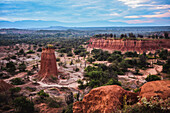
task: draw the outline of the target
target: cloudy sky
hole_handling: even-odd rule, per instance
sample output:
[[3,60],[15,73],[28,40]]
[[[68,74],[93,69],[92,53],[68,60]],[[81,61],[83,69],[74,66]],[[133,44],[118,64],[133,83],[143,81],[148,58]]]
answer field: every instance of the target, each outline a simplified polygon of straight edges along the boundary
[[118,22],[126,23],[130,25],[142,24],[145,25],[154,25],[152,24],[159,25],[170,25],[170,0],[0,0],[0,21],[8,21],[12,22],[26,20],[35,20],[52,21],[56,21],[68,23],[78,23],[82,22],[99,21],[106,21],[115,23]]

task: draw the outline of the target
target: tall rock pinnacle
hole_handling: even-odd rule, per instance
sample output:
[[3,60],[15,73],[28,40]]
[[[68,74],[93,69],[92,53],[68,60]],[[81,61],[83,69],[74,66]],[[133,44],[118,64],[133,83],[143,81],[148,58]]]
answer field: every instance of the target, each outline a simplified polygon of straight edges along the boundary
[[58,72],[56,63],[55,50],[53,48],[47,47],[49,48],[46,48],[42,50],[41,59],[41,65],[40,70],[38,74],[38,78],[43,81],[47,79],[52,79],[50,78],[54,77],[58,78]]

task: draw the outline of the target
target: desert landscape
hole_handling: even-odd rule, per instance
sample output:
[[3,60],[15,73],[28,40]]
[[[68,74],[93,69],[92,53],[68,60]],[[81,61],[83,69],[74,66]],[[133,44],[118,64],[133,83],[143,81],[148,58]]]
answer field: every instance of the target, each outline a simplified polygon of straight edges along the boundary
[[170,1],[166,0],[0,0],[0,113],[170,113]]
[[[1,80],[0,88],[2,101],[1,106],[1,112],[14,112],[18,110],[10,102],[19,99],[18,101],[27,101],[33,104],[32,108],[27,110],[34,110],[34,112],[51,113],[57,112],[58,113],[72,113],[70,112],[79,113],[87,113],[96,112],[100,113],[107,112],[107,113],[114,112],[124,112],[124,100],[122,100],[126,95],[127,102],[130,101],[130,103],[126,103],[126,107],[130,107],[133,103],[134,107],[141,97],[146,97],[148,100],[152,97],[158,97],[169,102],[169,90],[170,85],[169,78],[170,76],[168,67],[170,62],[169,57],[170,56],[169,49],[169,39],[153,39],[145,36],[143,39],[139,38],[127,38],[129,39],[118,37],[114,38],[109,35],[105,36],[106,34],[101,37],[94,38],[96,35],[90,38],[78,39],[66,39],[64,38],[52,39],[53,43],[49,40],[32,39],[32,43],[24,43],[25,40],[21,40],[24,42],[13,44],[1,46],[1,60],[0,62],[1,70],[0,74]],[[150,44],[152,39],[159,47]],[[169,106],[166,106],[165,112],[169,111]],[[142,40],[149,40],[149,42],[142,43]],[[14,40],[8,41],[12,44]],[[114,104],[103,104],[112,102]],[[120,42],[122,43],[113,42],[114,40]],[[51,43],[43,43],[49,41]],[[137,44],[139,40],[141,44]],[[152,89],[144,89],[149,87]],[[91,105],[91,108],[87,107]],[[21,110],[26,108],[23,107]],[[148,86],[150,84],[154,85]],[[120,49],[125,48],[127,49]]]

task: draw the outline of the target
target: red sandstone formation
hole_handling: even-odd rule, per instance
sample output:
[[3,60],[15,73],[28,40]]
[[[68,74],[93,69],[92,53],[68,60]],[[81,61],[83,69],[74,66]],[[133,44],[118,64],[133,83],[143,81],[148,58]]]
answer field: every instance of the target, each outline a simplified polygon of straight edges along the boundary
[[14,86],[12,85],[7,83],[2,80],[0,80],[0,92],[4,92],[8,90]]
[[73,113],[106,113],[111,113],[115,111],[116,109],[120,109],[122,104],[123,104],[123,99],[125,95],[127,95],[127,99],[133,101],[131,102],[136,102],[137,100],[137,94],[135,93],[130,92],[125,90],[121,87],[116,85],[112,85],[108,86],[104,86],[93,89],[83,98],[83,101],[79,101],[74,103],[73,106]]
[[109,50],[113,50],[128,51],[134,51],[141,52],[151,50],[155,50],[163,48],[170,48],[170,40],[168,39],[163,39],[147,40],[132,40],[126,39],[128,40],[118,39],[104,39],[90,38],[88,47],[93,48],[105,49]]
[[170,80],[165,80],[167,81],[154,81],[146,83],[141,87],[141,90],[139,95],[142,99],[142,97],[147,97],[145,98],[149,99],[153,96],[154,98],[154,96],[159,97],[163,99],[168,99],[166,98],[170,97]]
[[55,50],[51,48],[47,48],[42,50],[41,59],[41,65],[40,70],[38,74],[38,78],[43,81],[47,79],[51,79],[52,76],[58,78],[58,72],[56,62],[56,58],[54,52]]

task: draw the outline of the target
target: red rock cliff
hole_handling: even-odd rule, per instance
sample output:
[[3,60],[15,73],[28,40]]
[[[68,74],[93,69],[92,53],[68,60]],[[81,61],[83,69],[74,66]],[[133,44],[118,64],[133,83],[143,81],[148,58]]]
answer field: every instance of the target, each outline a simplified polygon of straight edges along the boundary
[[93,48],[105,49],[109,50],[113,50],[128,51],[134,51],[141,52],[151,50],[155,50],[163,48],[170,48],[170,40],[166,39],[162,39],[148,40],[131,40],[115,39],[102,39],[92,38],[89,40],[89,44],[88,47]]
[[41,59],[41,65],[40,70],[38,74],[39,75],[38,78],[41,79],[49,78],[50,77],[51,79],[51,76],[55,77],[59,77],[57,76],[58,74],[58,72],[56,63],[56,59],[55,54],[54,55],[55,50],[50,48],[47,48],[42,50]]

